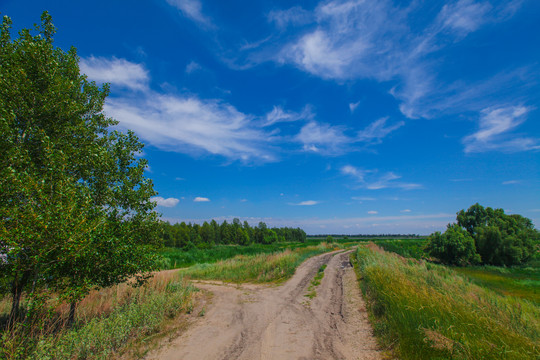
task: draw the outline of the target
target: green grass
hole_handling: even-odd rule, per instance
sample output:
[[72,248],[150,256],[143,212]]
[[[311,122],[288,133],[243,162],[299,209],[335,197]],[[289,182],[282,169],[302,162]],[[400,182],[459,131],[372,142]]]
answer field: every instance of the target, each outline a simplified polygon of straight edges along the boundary
[[513,296],[528,300],[540,306],[540,268],[504,268],[487,266],[485,267],[477,267],[455,268],[455,271],[467,277],[477,284],[493,290],[500,294],[504,295]]
[[275,244],[265,245],[256,244],[247,246],[235,245],[218,245],[208,249],[199,249],[195,248],[186,250],[175,248],[167,248],[160,253],[164,259],[160,268],[169,269],[182,268],[204,263],[214,263],[221,260],[225,260],[240,255],[252,255],[264,253],[274,253],[285,248],[280,244]]
[[309,298],[309,299],[313,299],[316,295],[316,287],[320,285],[322,280],[324,276],[324,272],[327,266],[326,264],[323,264],[318,270],[317,274],[315,275],[308,288],[308,292],[305,296]]
[[404,359],[537,359],[540,355],[540,308],[535,304],[510,296],[504,296],[475,284],[449,268],[411,259],[404,259],[371,245],[367,247],[359,247],[353,258],[358,275],[362,279],[360,284],[367,301],[374,329],[383,346],[392,350],[395,356]]
[[[101,297],[109,295],[123,298],[123,301],[100,316],[96,315],[89,319],[79,319],[73,328],[65,328],[57,333],[48,333],[30,332],[25,326],[21,326],[11,331],[4,331],[1,335],[0,359],[107,359],[116,358],[135,344],[158,335],[164,331],[164,324],[182,313],[191,311],[193,304],[192,296],[196,289],[185,282],[177,275],[165,274],[152,281],[150,285],[131,290],[125,286],[100,294],[91,295],[91,304],[80,304],[90,309],[94,305],[101,306],[105,303],[117,303],[117,299],[101,299]],[[82,307],[81,312],[86,311]]]
[[386,251],[393,252],[404,257],[408,257],[417,259],[421,259],[425,257],[423,250],[427,241],[426,239],[393,239],[389,240],[374,240],[373,242],[382,248]]
[[311,246],[299,247],[293,250],[289,249],[269,254],[243,255],[238,255],[231,259],[223,260],[213,264],[199,264],[181,271],[186,278],[199,279],[209,279],[240,283],[245,282],[255,282],[260,283],[267,282],[282,281],[291,277],[294,273],[297,267],[306,259],[312,256],[333,250],[339,248],[339,244],[330,244],[322,243],[316,246]]

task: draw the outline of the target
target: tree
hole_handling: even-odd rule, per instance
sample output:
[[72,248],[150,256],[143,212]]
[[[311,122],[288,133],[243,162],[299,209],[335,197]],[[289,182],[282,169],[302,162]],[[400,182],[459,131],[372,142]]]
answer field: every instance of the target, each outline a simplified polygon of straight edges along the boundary
[[[452,225],[452,231],[446,234],[450,228],[443,234],[438,233],[432,234],[430,238],[432,255],[438,257],[434,252],[441,250],[436,244],[454,244],[458,237],[462,238],[457,229],[464,231],[473,239],[476,250],[480,257],[483,264],[502,266],[510,266],[524,263],[534,255],[540,239],[540,234],[534,227],[531,220],[517,214],[509,215],[505,214],[503,209],[485,208],[477,203],[465,210],[458,211],[456,219],[457,223]],[[441,257],[450,254],[446,253]]]
[[18,316],[21,294],[26,290],[30,298],[39,291],[56,291],[73,305],[92,289],[112,285],[134,277],[139,282],[144,280],[155,263],[154,247],[159,245],[155,234],[158,216],[150,199],[155,193],[152,182],[143,176],[147,160],[135,158],[143,146],[131,130],[126,133],[109,130],[118,122],[103,115],[103,105],[109,91],[107,84],[101,88],[80,74],[76,49],[72,48],[67,52],[53,46],[53,36],[56,30],[48,13],[44,12],[41,18],[41,26],[35,26],[38,35],[32,35],[29,29],[22,30],[15,41],[10,36],[11,20],[4,16],[0,37],[0,205],[0,252],[7,254],[7,263],[0,267],[1,276],[10,280],[13,299],[11,321]]
[[474,240],[469,234],[469,233],[456,224],[449,225],[444,233],[436,232],[429,237],[426,249],[429,254],[446,264],[463,266],[472,263],[476,263],[480,261],[480,257],[476,253]]

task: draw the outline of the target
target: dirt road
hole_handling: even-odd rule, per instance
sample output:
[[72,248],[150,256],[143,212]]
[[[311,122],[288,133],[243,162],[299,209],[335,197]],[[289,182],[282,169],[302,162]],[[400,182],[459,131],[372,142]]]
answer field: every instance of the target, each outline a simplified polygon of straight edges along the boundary
[[[368,322],[363,302],[358,289],[354,272],[350,265],[347,252],[334,252],[311,258],[302,264],[290,280],[279,286],[246,285],[242,286],[202,283],[196,286],[214,293],[214,297],[204,316],[199,318],[185,333],[147,358],[168,360],[177,359],[188,360],[243,359],[247,360],[266,359],[380,359],[379,353]],[[308,287],[322,264],[327,264],[324,277],[316,290],[316,296],[311,300],[306,296]]]

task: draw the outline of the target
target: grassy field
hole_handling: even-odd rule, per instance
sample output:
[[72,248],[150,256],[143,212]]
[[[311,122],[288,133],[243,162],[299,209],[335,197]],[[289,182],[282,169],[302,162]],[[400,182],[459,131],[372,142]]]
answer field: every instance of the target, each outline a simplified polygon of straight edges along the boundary
[[[316,246],[327,241],[323,238],[317,238],[315,239],[308,239],[305,243],[297,242],[293,242],[277,243],[265,245],[259,244],[254,244],[245,246],[237,245],[217,245],[208,249],[199,249],[195,248],[187,250],[176,248],[165,248],[161,253],[163,260],[161,264],[161,269],[172,269],[189,267],[198,264],[209,264],[232,258],[239,255],[243,255],[247,256],[259,254],[269,254],[281,252],[287,249],[293,250],[298,249]],[[337,239],[332,242],[345,247],[353,245],[357,242],[345,239]]]
[[467,267],[465,268],[455,268],[455,271],[465,276],[475,283],[495,291],[500,294],[510,296],[514,296],[519,298],[528,300],[540,306],[540,268],[534,268],[530,267],[524,268],[478,267]]
[[[159,335],[167,328],[166,324],[181,314],[191,311],[193,304],[193,296],[196,289],[179,277],[177,272],[164,272],[156,275],[143,287],[136,288],[123,284],[91,293],[78,306],[75,325],[69,329],[59,326],[32,326],[25,324],[12,331],[5,331],[1,334],[0,359],[105,359],[118,358],[120,354],[138,349],[138,343]],[[68,309],[67,304],[54,308],[59,322],[66,321]],[[5,298],[0,304],[0,310],[5,315],[9,310],[9,300]]]
[[484,287],[476,285],[452,269],[412,259],[405,259],[384,251],[373,244],[358,249],[353,258],[363,292],[366,296],[375,332],[384,347],[392,350],[397,357],[405,359],[538,359],[540,355],[540,307],[531,302],[511,296],[504,296]]
[[320,243],[319,245],[298,247],[294,250],[288,249],[272,253],[262,253],[254,255],[239,255],[233,258],[221,261],[211,264],[198,264],[180,272],[187,278],[198,279],[209,279],[240,283],[245,282],[265,282],[282,281],[291,277],[294,273],[297,267],[306,259],[312,256],[341,248],[341,245],[334,243],[330,244],[324,243]]

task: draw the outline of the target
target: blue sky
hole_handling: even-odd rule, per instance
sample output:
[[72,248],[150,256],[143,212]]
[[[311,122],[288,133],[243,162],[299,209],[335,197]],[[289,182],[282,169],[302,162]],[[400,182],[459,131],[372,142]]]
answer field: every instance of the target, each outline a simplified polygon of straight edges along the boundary
[[456,212],[477,202],[529,217],[540,225],[540,2],[533,0],[480,1],[474,0],[442,1],[359,0],[337,1],[208,1],[200,0],[100,1],[34,1],[2,0],[0,11],[14,20],[14,30],[33,25],[45,9],[49,11],[58,30],[54,44],[66,50],[73,45],[79,50],[81,70],[98,83],[111,82],[111,93],[104,111],[121,122],[120,127],[133,129],[146,145],[143,156],[149,160],[148,176],[154,180],[159,211],[166,220],[200,222],[214,218],[220,221],[237,217],[255,224],[262,220],[271,226],[300,226],[310,233],[432,233],[454,220]]

